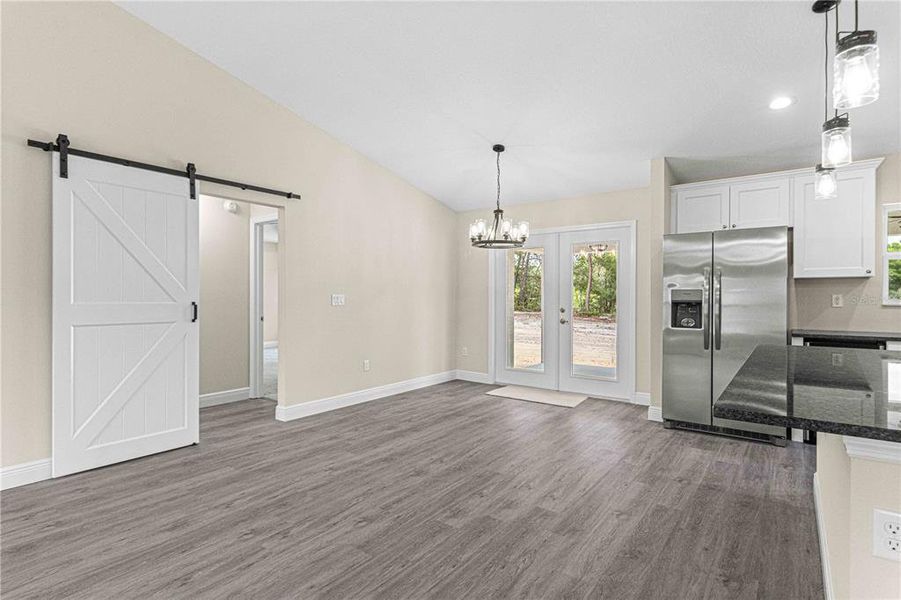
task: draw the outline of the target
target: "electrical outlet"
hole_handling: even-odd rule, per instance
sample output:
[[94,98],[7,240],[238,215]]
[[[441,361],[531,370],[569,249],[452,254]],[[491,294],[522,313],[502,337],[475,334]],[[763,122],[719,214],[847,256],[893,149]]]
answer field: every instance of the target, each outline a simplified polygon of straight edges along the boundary
[[366,372],[370,371],[370,362],[368,359],[364,359],[363,362],[363,371]]
[[468,356],[468,347],[464,346],[463,346],[461,350],[461,355],[465,357],[466,356]]
[[901,514],[886,511],[874,508],[873,517],[873,555],[884,558],[901,562]]
[[345,294],[331,294],[331,306],[345,306]]
[[843,307],[843,295],[839,294],[833,294],[831,297],[831,306],[834,308],[839,308]]

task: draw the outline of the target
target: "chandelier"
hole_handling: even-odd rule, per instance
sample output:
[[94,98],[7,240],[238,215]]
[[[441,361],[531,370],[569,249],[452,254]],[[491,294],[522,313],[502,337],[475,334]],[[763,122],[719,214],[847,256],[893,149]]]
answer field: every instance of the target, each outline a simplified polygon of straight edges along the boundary
[[470,225],[469,232],[472,246],[481,248],[496,249],[505,249],[522,247],[529,234],[529,222],[521,221],[514,225],[510,219],[504,218],[504,214],[500,206],[500,154],[506,149],[502,144],[495,144],[492,149],[497,155],[496,161],[497,169],[497,193],[496,208],[493,213],[493,224],[489,227],[485,219],[478,219]]

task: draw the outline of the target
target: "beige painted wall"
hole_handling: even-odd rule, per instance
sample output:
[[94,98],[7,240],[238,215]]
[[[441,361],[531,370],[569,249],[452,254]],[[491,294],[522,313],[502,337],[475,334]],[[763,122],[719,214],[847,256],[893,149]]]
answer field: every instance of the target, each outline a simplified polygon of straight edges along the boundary
[[238,202],[238,211],[233,214],[223,209],[221,199],[201,195],[199,204],[200,252],[200,393],[204,394],[247,387],[249,383],[249,227],[250,205]]
[[[838,279],[799,279],[794,281],[794,301],[791,307],[790,321],[795,328],[827,329],[847,330],[901,331],[901,306],[885,306],[881,304],[884,273],[882,261],[882,252],[885,242],[883,225],[881,221],[883,204],[901,202],[901,154],[894,154],[887,157],[877,170],[876,179],[877,198],[876,217],[876,268],[874,276],[870,278]],[[831,308],[831,294],[844,294],[844,308]]]
[[278,243],[265,242],[263,246],[263,309],[264,323],[263,332],[264,342],[278,342]]
[[[532,229],[632,220],[637,220],[636,247],[637,295],[636,318],[636,392],[650,392],[650,321],[651,249],[656,242],[651,241],[651,202],[649,188],[604,193],[566,200],[510,205],[506,212],[510,218],[528,220]],[[458,214],[456,237],[458,249],[457,278],[457,368],[487,374],[488,366],[488,258],[490,251],[471,247],[468,237],[468,226],[476,218],[490,216],[490,209]],[[467,347],[468,356],[462,356],[462,347]]]
[[820,433],[817,439],[817,477],[820,490],[820,517],[825,534],[834,597],[839,600],[850,599],[869,600],[901,598],[901,563],[872,556],[872,513],[875,508],[901,513],[901,465],[848,457],[841,436]]
[[[202,184],[204,192],[286,208],[280,223],[279,266],[287,283],[280,291],[279,315],[282,326],[279,404],[293,404],[453,369],[454,277],[459,234],[454,213],[432,198],[110,3],[1,3],[2,23],[2,252],[0,307],[2,465],[11,465],[50,456],[50,155],[26,147],[25,138],[52,139],[60,132],[69,134],[73,146],[183,169],[187,160],[196,163],[199,172],[299,192],[304,200],[294,201]],[[347,307],[329,307],[329,293],[346,293]],[[364,373],[360,365],[363,358],[372,360],[372,371]]]

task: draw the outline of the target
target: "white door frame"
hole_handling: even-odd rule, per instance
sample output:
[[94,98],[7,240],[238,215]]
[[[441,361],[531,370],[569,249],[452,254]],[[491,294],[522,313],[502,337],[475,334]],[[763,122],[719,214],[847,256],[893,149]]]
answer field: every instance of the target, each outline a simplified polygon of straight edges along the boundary
[[[260,397],[262,393],[263,375],[263,351],[264,347],[262,318],[263,314],[263,227],[268,224],[278,223],[278,216],[266,215],[250,218],[250,247],[249,290],[249,394],[251,398]],[[279,282],[281,285],[281,273],[279,273]]]
[[[630,240],[629,247],[629,259],[620,267],[630,275],[628,284],[631,301],[628,311],[628,316],[623,317],[631,324],[632,334],[626,341],[624,352],[631,365],[630,369],[622,374],[627,392],[623,397],[608,397],[610,399],[634,402],[637,365],[636,360],[637,312],[637,277],[636,236],[637,224],[634,220],[534,229],[532,235],[569,233],[573,232],[615,228],[628,228]],[[502,279],[502,274],[497,272],[498,262],[494,257],[495,252],[488,250],[486,259],[488,263],[488,373],[490,382],[497,382],[496,337],[496,286]]]

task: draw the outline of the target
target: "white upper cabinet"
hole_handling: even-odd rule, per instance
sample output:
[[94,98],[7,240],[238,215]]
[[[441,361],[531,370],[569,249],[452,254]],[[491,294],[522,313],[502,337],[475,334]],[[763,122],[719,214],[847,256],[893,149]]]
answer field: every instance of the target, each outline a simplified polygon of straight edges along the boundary
[[728,227],[729,219],[729,186],[723,185],[682,190],[678,190],[674,192],[675,204],[673,212],[675,221],[674,230],[680,233],[686,233],[724,229]]
[[875,272],[876,239],[876,170],[883,159],[871,159],[857,162],[837,170],[838,190],[836,199],[815,199],[813,168],[704,182],[676,185],[671,188],[671,232],[683,233],[778,226],[793,227],[794,278],[872,277]]
[[875,167],[839,170],[837,174],[838,184],[838,197],[831,199],[816,199],[814,192],[814,176],[801,176],[794,179],[795,214],[794,219],[794,278],[850,277],[869,277],[873,275],[875,263]]
[[787,225],[791,223],[790,213],[791,179],[787,177],[775,179],[766,179],[735,184],[729,187],[730,201],[729,219],[731,228],[748,228]]

